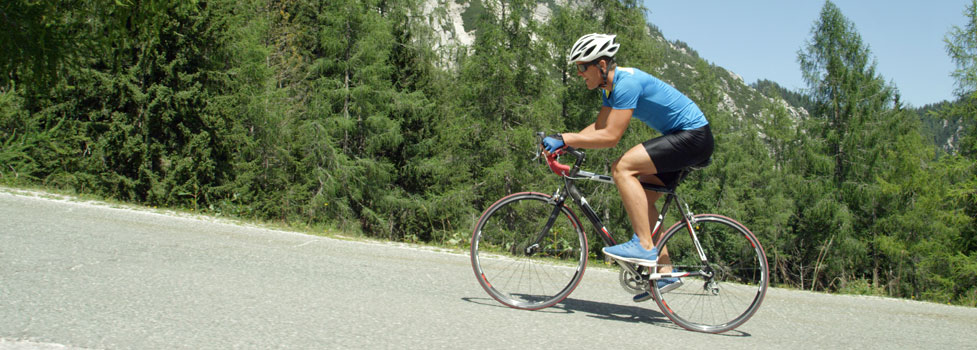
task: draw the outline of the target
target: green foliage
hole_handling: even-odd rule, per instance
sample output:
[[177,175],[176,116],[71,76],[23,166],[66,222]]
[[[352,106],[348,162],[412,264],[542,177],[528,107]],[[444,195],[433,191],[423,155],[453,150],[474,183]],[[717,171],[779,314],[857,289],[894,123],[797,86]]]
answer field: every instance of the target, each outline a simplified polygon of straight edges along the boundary
[[[870,281],[869,290],[883,289],[890,295],[949,301],[965,293],[969,286],[957,290],[948,273],[954,252],[960,252],[955,244],[968,222],[947,199],[955,181],[938,173],[947,167],[931,163],[935,151],[923,139],[921,118],[901,106],[895,93],[875,71],[874,59],[853,26],[830,1],[826,3],[806,48],[798,55],[802,70],[812,93],[812,118],[807,127],[822,147],[818,152],[833,158],[826,174],[820,171],[820,199],[814,207],[800,206],[797,217],[814,216],[820,224],[837,222],[840,226],[828,225],[828,234],[813,235],[824,242],[820,250],[828,256],[818,255],[811,277],[811,287],[850,290],[864,281]],[[810,208],[826,208],[827,212],[809,212]],[[800,229],[812,233],[814,226]],[[806,273],[800,267],[802,281]]]
[[963,118],[960,146],[960,156],[946,160],[951,186],[947,197],[954,203],[960,216],[958,222],[963,223],[959,236],[949,239],[957,248],[944,253],[953,257],[949,259],[949,275],[943,289],[951,289],[950,298],[956,298],[959,302],[969,305],[977,305],[977,280],[974,275],[977,253],[977,198],[977,118],[975,114],[977,110],[977,38],[977,1],[971,1],[964,12],[967,23],[963,28],[954,26],[945,39],[949,56],[956,63],[957,69],[952,73],[957,83],[957,92],[961,100],[946,111],[942,118],[951,119],[956,116]]
[[762,79],[750,84],[751,87],[761,92],[765,95],[774,98],[778,98],[784,100],[791,106],[795,106],[804,108],[807,110],[813,110],[814,106],[810,96],[796,91],[789,90],[772,81]]
[[[141,203],[301,225],[324,226],[393,240],[465,245],[478,213],[504,194],[522,191],[553,192],[561,182],[531,157],[535,149],[533,132],[577,131],[594,122],[600,104],[596,93],[585,88],[565,55],[579,36],[594,32],[616,33],[623,48],[616,61],[657,75],[690,96],[708,116],[718,143],[713,165],[692,175],[682,187],[692,210],[736,217],[760,237],[771,263],[774,283],[807,289],[890,295],[970,305],[977,305],[977,175],[974,120],[972,25],[954,29],[947,39],[951,56],[957,63],[961,100],[916,112],[902,107],[895,89],[877,74],[869,48],[836,6],[827,2],[799,59],[810,93],[790,92],[764,80],[748,87],[732,74],[704,60],[682,41],[668,42],[645,18],[645,10],[634,0],[593,0],[562,7],[546,0],[552,18],[542,23],[533,16],[542,2],[461,0],[465,30],[474,30],[477,39],[470,47],[442,46],[431,18],[446,15],[443,9],[426,10],[422,0],[309,0],[44,2],[15,0],[0,5],[0,19],[9,29],[0,36],[0,184],[46,186]],[[619,240],[629,236],[628,219],[613,185],[583,184],[590,201]],[[588,151],[587,168],[603,172],[624,150],[657,135],[636,120],[615,149]],[[960,139],[959,146],[940,151],[932,144]],[[791,107],[804,107],[810,114],[796,113]]]
[[883,290],[872,285],[871,281],[864,279],[857,279],[852,281],[847,281],[839,288],[839,292],[847,294],[862,295],[873,295],[878,296],[885,295]]
[[12,82],[28,83],[45,85],[54,79],[59,69],[77,58],[86,41],[75,41],[72,33],[84,29],[84,22],[92,7],[87,1],[48,1],[10,0],[0,5],[0,24],[5,29],[0,32],[0,86],[7,86]]
[[33,175],[37,170],[37,162],[33,159],[31,150],[42,140],[49,140],[50,134],[46,132],[38,132],[34,120],[30,118],[25,109],[24,100],[19,90],[14,89],[6,91],[0,90],[0,167],[0,182],[15,184],[29,183],[37,180]]

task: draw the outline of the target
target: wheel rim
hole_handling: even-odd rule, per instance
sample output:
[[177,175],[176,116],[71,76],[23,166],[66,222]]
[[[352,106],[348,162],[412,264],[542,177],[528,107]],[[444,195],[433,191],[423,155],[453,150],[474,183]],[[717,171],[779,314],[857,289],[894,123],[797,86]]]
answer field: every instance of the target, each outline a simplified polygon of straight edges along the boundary
[[659,293],[655,285],[654,290],[660,307],[671,320],[684,328],[696,331],[715,333],[731,330],[746,322],[758,309],[766,292],[768,281],[768,267],[762,247],[749,231],[731,219],[717,216],[698,216],[695,230],[706,255],[710,260],[709,269],[701,264],[686,227],[678,226],[670,230],[664,243],[672,260],[671,267],[684,272],[711,270],[712,277],[694,276],[682,278],[683,285],[664,294]]
[[547,307],[562,301],[576,286],[582,277],[586,263],[586,238],[579,229],[579,223],[567,208],[558,216],[550,232],[544,237],[535,253],[526,254],[526,250],[544,226],[554,207],[543,194],[527,194],[499,201],[491,207],[480,220],[473,235],[472,246],[472,264],[480,284],[495,299],[508,306],[523,309],[538,309]]

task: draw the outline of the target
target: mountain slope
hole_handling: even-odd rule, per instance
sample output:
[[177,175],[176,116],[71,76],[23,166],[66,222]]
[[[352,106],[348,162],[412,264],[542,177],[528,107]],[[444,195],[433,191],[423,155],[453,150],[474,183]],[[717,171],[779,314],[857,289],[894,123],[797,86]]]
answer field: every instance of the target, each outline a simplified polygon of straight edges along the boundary
[[[704,72],[698,71],[696,67],[707,67],[720,81],[720,97],[719,110],[729,113],[739,120],[762,118],[763,105],[771,103],[784,107],[792,118],[796,119],[808,116],[808,111],[802,106],[794,105],[776,95],[767,95],[750,86],[738,75],[721,67],[709,63],[681,41],[668,41],[653,24],[648,24],[648,32],[652,39],[666,47],[664,57],[665,61],[661,68],[649,72],[685,92]],[[476,18],[488,11],[482,0],[425,0],[422,13],[428,20],[428,24],[434,29],[437,39],[436,50],[444,57],[450,57],[458,50],[464,50],[472,44],[477,36]],[[578,6],[582,1],[554,0],[538,2],[534,12],[534,19],[541,22],[548,21],[552,13],[558,10],[560,6]]]

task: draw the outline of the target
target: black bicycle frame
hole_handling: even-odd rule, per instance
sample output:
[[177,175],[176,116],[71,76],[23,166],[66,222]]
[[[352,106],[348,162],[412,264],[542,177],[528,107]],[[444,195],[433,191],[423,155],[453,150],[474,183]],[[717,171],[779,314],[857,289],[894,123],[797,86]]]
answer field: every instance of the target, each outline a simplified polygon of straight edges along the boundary
[[[584,214],[597,231],[607,247],[617,245],[617,243],[594,209],[583,195],[577,187],[575,181],[579,179],[588,179],[608,183],[614,183],[609,176],[593,174],[586,172],[579,171],[577,175],[583,177],[564,177],[564,187],[567,193],[563,194],[558,193],[554,196],[557,206],[546,225],[546,230],[548,231],[559,212],[559,208],[566,202],[567,194],[571,197],[576,204],[582,209]],[[652,231],[652,237],[662,229],[662,223],[672,203],[676,200],[677,196],[673,188],[658,186],[642,182],[641,185],[646,190],[658,192],[665,194],[665,204],[659,214],[657,223]],[[682,221],[687,220],[683,214]]]
[[[613,179],[609,176],[597,174],[580,170],[579,166],[583,162],[585,154],[572,148],[567,148],[566,152],[575,156],[577,160],[564,178],[564,187],[567,193],[561,193],[560,188],[550,197],[555,205],[546,223],[537,236],[533,244],[526,248],[525,252],[528,256],[539,250],[539,244],[552,227],[564,206],[568,195],[582,209],[584,214],[597,231],[606,246],[613,246],[617,243],[596,212],[589,204],[575,184],[575,180],[591,180],[606,183],[613,184]],[[659,186],[646,183],[640,183],[644,189],[665,194],[665,201],[652,233],[653,238],[662,228],[664,219],[674,201],[685,203],[679,199],[674,187]],[[706,271],[692,272],[687,272],[680,274],[654,274],[654,277],[680,277],[701,274],[709,276],[711,272],[708,266]],[[619,265],[638,276],[638,265],[617,261]],[[691,213],[682,213],[681,221],[688,225],[692,217]],[[706,258],[698,245],[694,232],[692,236],[704,264],[706,262]],[[686,168],[680,173],[678,183],[690,173],[691,168]]]

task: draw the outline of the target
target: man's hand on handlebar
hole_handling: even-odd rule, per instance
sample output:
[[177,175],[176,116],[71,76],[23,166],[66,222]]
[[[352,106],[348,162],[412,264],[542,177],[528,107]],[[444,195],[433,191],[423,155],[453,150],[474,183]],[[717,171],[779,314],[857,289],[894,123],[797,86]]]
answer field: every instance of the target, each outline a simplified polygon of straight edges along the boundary
[[547,136],[542,140],[542,144],[545,149],[548,153],[552,153],[556,151],[566,147],[562,135],[558,133],[559,134],[555,134]]
[[[575,173],[579,166],[584,161],[585,153],[568,146],[564,143],[560,134],[555,134],[547,136],[542,132],[536,132],[536,140],[538,147],[536,155],[537,159],[541,154],[543,154],[547,164],[552,171],[558,175],[563,176],[571,176]],[[567,152],[577,158],[573,166],[565,165],[558,162],[557,157]]]

